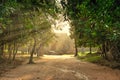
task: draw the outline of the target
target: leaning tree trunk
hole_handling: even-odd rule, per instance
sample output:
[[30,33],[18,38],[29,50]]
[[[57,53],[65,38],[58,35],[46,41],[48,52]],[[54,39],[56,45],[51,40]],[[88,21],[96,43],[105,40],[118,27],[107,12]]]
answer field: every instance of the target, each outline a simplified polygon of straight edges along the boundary
[[12,45],[10,44],[8,44],[8,59],[11,60],[12,54]]
[[115,41],[117,42],[112,42],[112,43],[111,47],[112,45],[111,49],[110,54],[111,52],[112,60],[120,63],[120,49],[119,51],[120,46],[118,45],[120,45],[119,41]]
[[12,60],[14,61],[15,60],[18,49],[18,47],[17,43],[14,43],[13,57]]
[[106,42],[104,42],[101,47],[101,53],[104,59],[105,58],[107,61],[108,59],[107,55],[108,49],[107,51],[107,46]]
[[100,47],[100,52],[102,57],[107,60],[110,61],[115,61],[120,63],[120,41],[110,41],[108,40],[104,42],[103,43]]
[[33,60],[33,55],[35,51],[36,45],[36,39],[34,37],[34,42],[32,50],[30,54],[29,63],[30,64],[34,63]]

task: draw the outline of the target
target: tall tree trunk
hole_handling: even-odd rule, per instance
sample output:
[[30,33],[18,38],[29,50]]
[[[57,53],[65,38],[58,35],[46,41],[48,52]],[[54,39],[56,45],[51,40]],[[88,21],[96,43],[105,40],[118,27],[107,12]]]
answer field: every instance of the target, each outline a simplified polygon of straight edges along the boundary
[[34,63],[33,60],[33,55],[35,51],[36,45],[36,39],[34,37],[34,42],[32,50],[30,54],[29,63],[30,64]]
[[13,62],[15,60],[18,49],[18,45],[16,43],[14,47],[13,60],[12,58]]
[[0,48],[0,57],[4,56],[3,55],[4,49],[4,43],[5,42],[1,41]]
[[10,44],[8,44],[8,59],[11,60],[12,54],[12,45]]
[[92,46],[90,42],[90,49],[89,47],[90,51],[89,53],[92,54]]
[[107,46],[107,42],[105,42],[104,47],[104,51],[105,59],[108,60],[107,51],[108,53],[107,49],[108,45]]
[[76,38],[74,39],[75,43],[75,54],[74,55],[75,57],[79,55],[78,54],[77,43]]
[[108,60],[107,53],[107,48],[106,50],[107,47],[106,42],[104,42],[101,47],[103,58],[106,58],[104,59]]

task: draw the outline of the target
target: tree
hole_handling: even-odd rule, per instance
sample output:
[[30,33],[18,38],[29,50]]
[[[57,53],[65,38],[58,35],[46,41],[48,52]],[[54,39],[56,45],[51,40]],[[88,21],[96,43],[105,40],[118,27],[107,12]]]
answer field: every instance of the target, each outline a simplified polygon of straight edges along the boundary
[[[91,44],[93,45],[94,44],[101,47],[101,51],[104,56],[108,59],[109,53],[113,56],[113,59],[109,59],[109,60],[113,60],[120,61],[118,58],[120,56],[119,47],[119,37],[120,37],[119,33],[120,27],[119,29],[120,22],[119,18],[120,12],[119,13],[120,8],[120,4],[118,0],[104,0],[106,1],[98,0],[85,0],[87,1],[79,0],[74,1],[72,0],[67,0],[66,7],[66,13],[68,17],[71,21],[74,26],[75,32],[73,33],[78,36],[77,40],[77,44],[81,44],[81,43],[86,45]],[[77,21],[77,25],[76,23]],[[114,44],[114,48],[113,46]]]
[[[52,16],[55,16],[55,10],[57,7],[55,5],[55,0],[50,1],[46,0],[22,0],[24,1],[18,0],[2,0],[0,4],[1,5],[0,8],[1,9],[0,14],[0,57],[3,56],[4,45],[8,45],[8,52],[10,52],[9,54],[9,58],[11,58],[11,53],[13,49],[11,49],[11,45],[17,45],[19,41],[20,44],[27,42],[25,41],[32,37],[32,35],[37,34],[41,34],[43,35],[45,31],[50,30],[50,23],[48,22],[48,18],[45,16],[48,16],[48,14]],[[14,57],[15,59],[16,52],[18,51],[14,51]],[[35,38],[39,38],[35,36],[36,37],[33,37],[33,40],[37,40]],[[14,47],[15,50],[18,50],[16,49],[18,48]],[[45,11],[45,15],[44,13]],[[32,52],[31,53],[32,55]]]
[[34,12],[29,15],[31,15],[30,19],[27,20],[30,21],[28,25],[28,22],[26,26],[29,27],[27,28],[32,27],[30,33],[31,34],[29,34],[33,41],[33,45],[32,49],[30,53],[31,55],[29,61],[29,63],[33,63],[33,55],[36,51],[37,43],[39,44],[39,42],[36,42],[40,40],[38,39],[42,39],[45,35],[45,34],[49,32],[50,34],[51,32],[51,26],[49,22],[46,17],[46,15],[44,15],[44,13],[40,10],[37,12],[34,11]]

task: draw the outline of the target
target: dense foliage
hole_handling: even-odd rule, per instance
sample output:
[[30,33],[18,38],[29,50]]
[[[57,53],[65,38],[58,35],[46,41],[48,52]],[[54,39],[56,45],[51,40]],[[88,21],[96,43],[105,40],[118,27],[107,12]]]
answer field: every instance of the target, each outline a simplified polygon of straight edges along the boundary
[[120,11],[120,1],[118,0],[84,0],[75,0],[77,1],[71,0],[67,0],[67,1],[63,3],[65,3],[66,9],[64,9],[66,12],[66,14],[71,21],[72,27],[72,36],[76,38],[77,40],[77,44],[80,44],[77,46],[96,46],[100,48],[100,51],[105,58],[109,60],[113,60],[120,61],[120,49],[119,51],[120,45]]
[[[99,47],[100,52],[103,57],[109,60],[114,60],[120,62],[120,49],[119,51],[120,45],[120,1],[118,0],[74,0],[61,0],[62,8],[63,6],[63,11],[65,18],[65,20],[70,20],[71,24],[71,36],[76,39],[75,40],[76,47],[85,46],[95,47]],[[24,44],[28,44],[26,42],[32,41],[33,48],[31,51],[31,57],[35,51],[35,47],[38,42],[35,41],[41,40],[45,38],[46,37],[41,35],[45,34],[44,35],[50,34],[52,35],[50,26],[50,22],[48,21],[48,17],[51,16],[55,16],[56,12],[60,10],[56,7],[56,1],[54,0],[51,1],[47,0],[1,0],[0,3],[0,57],[1,59],[3,55],[4,57],[3,51],[7,49],[7,50],[9,54],[9,58],[11,58],[11,52],[14,54],[13,59],[16,54],[18,47]]]
[[[9,59],[11,59],[11,55],[13,54],[13,61],[15,58],[15,56],[19,47],[22,46],[27,45],[28,42],[31,41],[31,46],[32,44],[33,48],[30,53],[31,53],[31,57],[30,61],[32,62],[33,53],[35,53],[35,47],[41,43],[41,41],[37,41],[43,38],[47,37],[49,37],[45,35],[52,35],[51,29],[51,25],[49,21],[48,20],[48,15],[51,16],[55,16],[55,12],[57,8],[55,5],[55,1],[53,0],[52,1],[46,0],[1,0],[0,3],[0,58],[1,58],[5,55],[3,54],[6,49],[9,54]],[[44,35],[46,36],[41,36]]]

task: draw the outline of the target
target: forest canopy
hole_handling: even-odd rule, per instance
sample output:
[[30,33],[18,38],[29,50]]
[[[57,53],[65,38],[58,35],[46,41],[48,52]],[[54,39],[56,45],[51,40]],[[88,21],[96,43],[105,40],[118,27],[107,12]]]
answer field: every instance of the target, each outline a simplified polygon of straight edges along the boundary
[[[11,57],[14,61],[18,48],[25,45],[32,45],[33,47],[30,51],[31,57],[29,62],[32,63],[32,61],[33,53],[34,53],[38,52],[34,49],[37,49],[37,45],[45,44],[52,38],[53,34],[51,30],[51,24],[48,18],[48,15],[54,17],[55,17],[56,10],[55,9],[57,8],[54,0],[50,1],[46,0],[0,0],[0,57],[1,59],[4,55],[4,50],[7,50],[9,54],[9,58],[11,61]],[[42,40],[46,38],[46,40],[42,41]],[[13,57],[10,56],[12,56],[13,53]],[[49,33],[49,38],[48,36]],[[30,43],[31,41],[31,44]]]
[[97,46],[101,49],[99,49],[103,57],[109,60],[115,60],[119,62],[120,60],[120,49],[119,51],[120,45],[120,11],[120,1],[118,0],[103,0],[75,0],[77,1],[71,0],[67,0],[64,6],[66,6],[64,10],[67,12],[65,13],[71,21],[72,29],[72,35],[77,41],[77,46]]
[[[56,13],[63,13],[65,20],[67,20],[72,23],[71,24],[71,37],[75,39],[76,48],[77,47],[84,46],[95,47],[99,47],[99,51],[104,58],[110,60],[114,60],[120,62],[120,49],[119,51],[120,45],[120,1],[118,0],[68,0],[61,0],[61,4],[63,9],[59,9],[56,5],[56,0],[51,0],[53,1],[47,0],[0,0],[0,57],[4,55],[3,52],[5,47],[3,46],[7,46],[8,51],[11,51],[10,46],[14,46],[14,48],[16,50],[15,46],[21,45],[25,43],[29,40],[32,40],[33,44],[33,49],[31,52],[31,56],[33,55],[34,51],[34,47],[37,43],[38,35],[40,39],[41,37],[42,39],[41,34],[49,34],[53,35],[50,29],[51,29],[51,24],[48,18],[48,16],[56,17]],[[14,51],[13,51],[14,54],[16,52]],[[12,54],[8,55],[11,56],[11,55]]]

